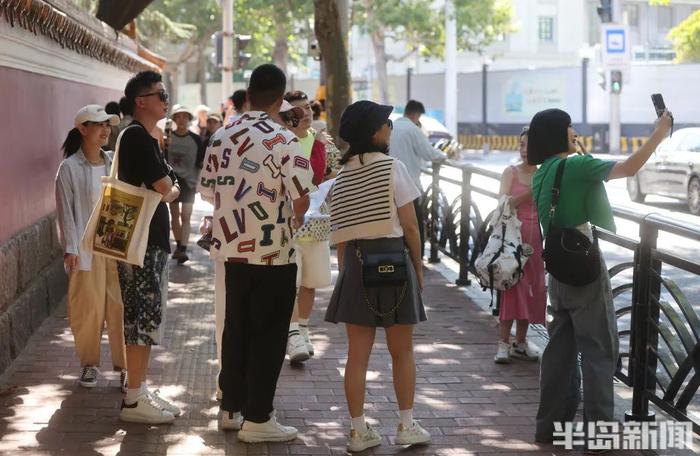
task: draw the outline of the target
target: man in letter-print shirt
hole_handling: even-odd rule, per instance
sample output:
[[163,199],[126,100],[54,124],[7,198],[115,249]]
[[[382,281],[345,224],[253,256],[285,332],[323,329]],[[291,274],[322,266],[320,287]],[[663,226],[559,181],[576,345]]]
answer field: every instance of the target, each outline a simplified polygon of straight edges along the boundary
[[284,73],[274,65],[266,64],[254,69],[247,92],[252,109],[236,121],[217,131],[211,139],[198,188],[202,196],[214,204],[211,257],[226,260],[226,312],[222,348],[222,362],[219,384],[222,394],[220,425],[222,429],[240,429],[238,440],[249,442],[292,440],[297,436],[297,429],[278,424],[272,410],[277,380],[285,354],[287,332],[295,297],[296,265],[291,241],[293,228],[301,224],[309,203],[308,192],[315,190],[310,163],[303,155],[296,136],[273,121],[269,116],[278,114],[286,84]]

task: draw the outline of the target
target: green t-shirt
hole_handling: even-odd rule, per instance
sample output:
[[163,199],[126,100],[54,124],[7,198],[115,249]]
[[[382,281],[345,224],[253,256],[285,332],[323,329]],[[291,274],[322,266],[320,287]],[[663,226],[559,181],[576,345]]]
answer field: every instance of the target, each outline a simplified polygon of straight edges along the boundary
[[[613,167],[616,162],[597,159],[589,155],[575,155],[567,158],[561,183],[561,191],[557,208],[552,224],[559,227],[572,228],[587,222],[610,231],[615,231],[615,225],[613,215],[604,185]],[[532,182],[532,193],[536,201],[540,223],[546,236],[549,225],[549,213],[551,201],[551,190],[555,179],[557,167],[561,159],[558,155],[547,159],[534,174]]]
[[309,159],[311,155],[313,144],[315,139],[313,134],[309,133],[304,137],[299,139],[300,145],[305,158]]

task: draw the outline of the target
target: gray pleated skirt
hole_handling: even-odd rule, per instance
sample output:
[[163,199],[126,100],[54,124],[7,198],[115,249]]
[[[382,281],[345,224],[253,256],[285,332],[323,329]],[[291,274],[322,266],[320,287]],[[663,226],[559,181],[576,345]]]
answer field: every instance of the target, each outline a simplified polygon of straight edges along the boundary
[[366,252],[405,248],[404,238],[381,238],[369,240],[350,241],[346,243],[344,255],[343,268],[337,279],[325,317],[326,321],[334,323],[340,322],[373,327],[387,327],[397,324],[415,324],[427,319],[423,304],[416,273],[407,251],[406,253],[407,279],[405,294],[402,286],[393,287],[375,287],[365,288],[362,283],[361,266],[356,253],[356,248],[359,242],[360,249]]

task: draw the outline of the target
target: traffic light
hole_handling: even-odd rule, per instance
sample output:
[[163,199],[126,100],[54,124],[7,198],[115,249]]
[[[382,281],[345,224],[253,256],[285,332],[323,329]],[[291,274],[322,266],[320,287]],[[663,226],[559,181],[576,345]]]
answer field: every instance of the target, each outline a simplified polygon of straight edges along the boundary
[[246,67],[252,56],[250,53],[243,52],[251,40],[251,35],[236,35],[236,49],[235,70],[242,70]]
[[618,70],[611,70],[611,93],[618,94],[622,91],[622,71]]
[[601,23],[608,23],[612,22],[612,0],[601,0],[600,5],[597,9],[598,14],[601,20]]

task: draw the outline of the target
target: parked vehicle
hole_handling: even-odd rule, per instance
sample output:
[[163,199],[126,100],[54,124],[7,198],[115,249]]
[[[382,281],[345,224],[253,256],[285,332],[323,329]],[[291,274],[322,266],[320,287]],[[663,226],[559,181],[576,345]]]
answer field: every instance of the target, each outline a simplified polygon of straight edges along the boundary
[[647,195],[658,195],[686,201],[690,212],[695,215],[700,215],[700,128],[687,128],[679,130],[660,144],[650,159],[636,175],[627,179],[627,190],[631,200],[637,202],[643,202]]

